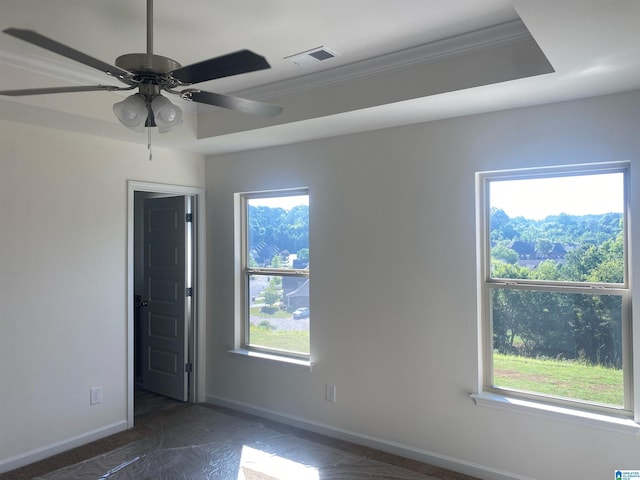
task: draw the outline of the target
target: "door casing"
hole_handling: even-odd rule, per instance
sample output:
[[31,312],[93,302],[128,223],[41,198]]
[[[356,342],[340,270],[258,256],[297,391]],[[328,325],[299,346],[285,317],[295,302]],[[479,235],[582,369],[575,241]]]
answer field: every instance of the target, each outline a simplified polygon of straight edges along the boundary
[[135,223],[135,192],[145,192],[172,195],[186,195],[193,196],[195,213],[194,218],[195,235],[194,270],[194,295],[195,299],[193,321],[193,327],[190,333],[190,351],[192,352],[193,370],[191,377],[189,396],[192,403],[205,402],[205,361],[206,275],[202,265],[206,265],[205,234],[205,191],[203,187],[196,187],[142,182],[130,180],[128,184],[128,216],[127,239],[127,395],[127,423],[129,428],[134,427],[134,399],[135,383],[134,360],[134,305],[134,273],[135,251],[134,239]]

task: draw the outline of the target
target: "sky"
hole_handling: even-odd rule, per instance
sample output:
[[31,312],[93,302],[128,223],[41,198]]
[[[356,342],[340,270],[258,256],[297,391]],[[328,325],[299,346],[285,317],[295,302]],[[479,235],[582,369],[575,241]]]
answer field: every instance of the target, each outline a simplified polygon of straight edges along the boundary
[[490,206],[502,209],[510,217],[522,216],[528,219],[540,220],[545,218],[549,215],[556,215],[562,213],[573,215],[598,214],[617,212],[623,212],[624,206],[623,185],[624,177],[622,173],[599,174],[565,177],[492,181],[490,185]]
[[308,195],[302,195],[298,196],[284,196],[278,197],[256,198],[249,199],[249,204],[253,206],[266,206],[272,208],[282,208],[286,210],[289,210],[294,207],[300,205],[308,205]]

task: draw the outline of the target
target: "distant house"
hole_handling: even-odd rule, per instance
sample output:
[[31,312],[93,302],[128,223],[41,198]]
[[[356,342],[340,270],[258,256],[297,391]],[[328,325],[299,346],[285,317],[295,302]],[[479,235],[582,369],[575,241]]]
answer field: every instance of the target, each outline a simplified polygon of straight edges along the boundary
[[309,279],[307,278],[297,289],[285,294],[285,299],[288,311],[291,311],[301,307],[309,307]]
[[554,243],[552,248],[548,254],[540,254],[537,252],[533,243],[515,240],[508,246],[518,254],[520,260],[525,260],[530,261],[537,260],[539,261],[547,259],[563,259],[567,253],[567,252],[561,243]]
[[[289,307],[288,295],[292,294],[299,290],[305,283],[308,284],[308,279],[290,276],[282,276],[282,285],[285,304]],[[309,265],[309,259],[297,259],[295,255],[291,255],[290,258],[292,268],[301,270],[308,269]],[[306,304],[300,306],[308,306],[308,302]],[[308,285],[307,288],[307,296],[308,298]]]
[[551,259],[563,259],[567,253],[567,252],[563,246],[559,243],[554,243],[552,250],[551,250],[547,256]]
[[516,252],[521,260],[525,260],[534,259],[536,255],[535,247],[531,243],[518,240],[514,240],[508,247]]

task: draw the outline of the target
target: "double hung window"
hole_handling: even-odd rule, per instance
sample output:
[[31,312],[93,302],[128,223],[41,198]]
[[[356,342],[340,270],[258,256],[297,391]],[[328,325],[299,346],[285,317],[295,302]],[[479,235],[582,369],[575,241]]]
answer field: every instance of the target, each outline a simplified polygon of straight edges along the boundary
[[601,165],[477,173],[480,271],[480,310],[483,341],[483,391],[559,406],[624,417],[633,417],[631,316],[628,259],[628,166],[624,164]]
[[260,192],[238,194],[241,226],[240,230],[241,274],[240,298],[241,306],[241,347],[247,350],[307,360],[310,354],[309,263],[309,198],[307,189]]

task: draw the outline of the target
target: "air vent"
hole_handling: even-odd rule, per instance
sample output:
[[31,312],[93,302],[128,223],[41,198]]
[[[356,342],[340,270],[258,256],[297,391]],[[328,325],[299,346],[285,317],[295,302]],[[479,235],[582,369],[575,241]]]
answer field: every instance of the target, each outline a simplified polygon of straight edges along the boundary
[[328,60],[337,56],[335,52],[322,46],[322,47],[315,48],[307,51],[295,54],[290,56],[284,57],[284,59],[289,60],[296,64],[298,66],[303,66],[313,64],[322,61]]

